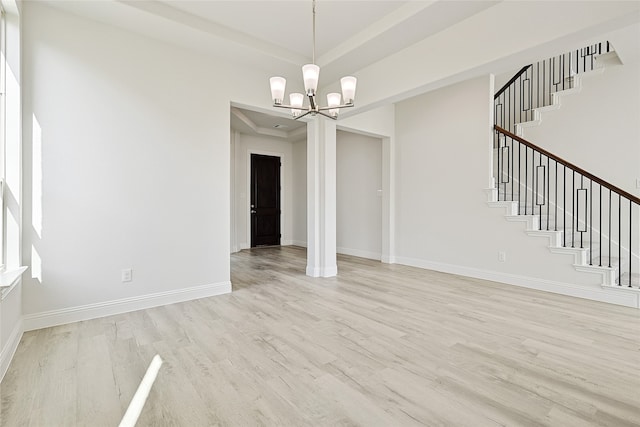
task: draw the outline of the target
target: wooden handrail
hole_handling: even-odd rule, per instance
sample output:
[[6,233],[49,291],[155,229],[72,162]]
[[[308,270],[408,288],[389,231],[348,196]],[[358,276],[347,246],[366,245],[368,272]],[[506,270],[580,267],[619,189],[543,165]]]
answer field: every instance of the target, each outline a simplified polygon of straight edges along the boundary
[[498,98],[506,89],[530,67],[534,64],[530,64],[525,66],[508,81],[494,96],[494,100]]
[[524,139],[494,124],[494,129],[499,132],[542,154],[567,167],[589,179],[614,192],[619,194],[638,205],[640,205],[640,198],[637,197],[619,188],[571,163]]

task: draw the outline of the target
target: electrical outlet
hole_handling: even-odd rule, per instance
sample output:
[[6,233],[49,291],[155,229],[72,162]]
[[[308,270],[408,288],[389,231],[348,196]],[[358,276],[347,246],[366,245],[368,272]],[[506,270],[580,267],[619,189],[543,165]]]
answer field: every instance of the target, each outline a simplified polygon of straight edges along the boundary
[[132,280],[132,269],[130,268],[126,268],[128,269],[123,269],[121,272],[121,278],[122,282],[131,282]]
[[501,262],[506,262],[506,252],[502,251],[499,251],[498,256],[498,260]]

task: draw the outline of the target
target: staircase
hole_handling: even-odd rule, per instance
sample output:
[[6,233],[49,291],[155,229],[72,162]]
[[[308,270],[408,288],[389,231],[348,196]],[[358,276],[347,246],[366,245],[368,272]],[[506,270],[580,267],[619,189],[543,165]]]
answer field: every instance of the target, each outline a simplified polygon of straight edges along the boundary
[[495,122],[493,168],[494,187],[487,190],[489,207],[506,209],[506,220],[526,223],[526,232],[529,236],[547,238],[551,253],[573,255],[573,265],[577,271],[599,275],[602,287],[609,290],[635,293],[636,307],[640,301],[640,199],[525,139],[523,135],[526,128],[541,125],[541,115],[560,108],[561,97],[580,93],[584,77],[603,73],[605,62],[614,60],[618,57],[609,42],[593,45],[524,67],[495,94]]

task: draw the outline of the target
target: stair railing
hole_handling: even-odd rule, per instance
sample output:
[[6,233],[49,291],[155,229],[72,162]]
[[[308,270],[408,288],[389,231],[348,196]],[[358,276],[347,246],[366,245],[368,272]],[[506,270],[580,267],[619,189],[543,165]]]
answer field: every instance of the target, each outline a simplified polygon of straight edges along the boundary
[[594,175],[495,124],[494,128],[498,136],[498,167],[495,174],[499,200],[518,202],[518,215],[537,215],[539,230],[562,231],[562,247],[588,248],[588,264],[612,268],[618,266],[616,282],[618,286],[626,285],[631,288],[640,271],[640,199]]
[[596,56],[614,50],[608,41],[592,45],[553,57],[544,60],[524,67],[509,80],[494,96],[494,124],[515,133],[515,124],[535,120],[533,109],[553,104],[553,92],[574,88],[575,83],[574,75],[594,70],[596,66]]

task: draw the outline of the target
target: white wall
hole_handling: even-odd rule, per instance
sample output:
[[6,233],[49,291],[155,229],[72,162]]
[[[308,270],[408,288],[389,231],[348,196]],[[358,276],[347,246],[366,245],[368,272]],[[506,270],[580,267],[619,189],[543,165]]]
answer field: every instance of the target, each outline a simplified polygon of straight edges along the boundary
[[562,97],[560,109],[543,113],[541,125],[524,129],[524,138],[565,159],[632,194],[640,196],[640,189],[636,188],[636,180],[640,178],[640,77],[640,62],[636,61],[622,65],[618,64],[607,65],[604,73],[583,78],[582,90],[574,95]]
[[392,137],[394,134],[394,111],[395,107],[392,103],[384,106],[362,112],[356,111],[356,115],[349,115],[350,110],[344,110],[346,117],[340,119],[337,124],[339,130],[351,131],[376,137]]
[[[396,190],[396,254],[399,263],[544,289],[567,285],[565,290],[581,284],[599,292],[599,280],[598,276],[575,272],[572,257],[549,254],[547,239],[529,237],[524,232],[525,224],[505,222],[503,210],[488,208],[484,189],[489,187],[493,90],[491,77],[483,77],[454,85],[396,104],[397,183]],[[507,262],[498,262],[498,251],[507,252]]]
[[292,144],[292,154],[293,164],[292,171],[293,181],[292,185],[293,199],[293,216],[292,239],[292,244],[300,246],[306,247],[307,243],[307,154],[307,147],[306,140],[296,142]]
[[377,108],[341,119],[338,124],[338,129],[382,139],[382,167],[381,188],[382,192],[381,201],[382,205],[381,222],[381,260],[388,263],[395,262],[395,154],[395,105],[391,104]]
[[250,199],[249,178],[250,168],[250,157],[252,153],[281,157],[281,208],[282,212],[281,219],[281,245],[292,245],[294,216],[293,209],[294,200],[293,183],[293,170],[292,143],[278,138],[265,136],[256,136],[239,133],[235,139],[234,171],[235,175],[235,195],[234,200],[236,204],[234,221],[235,227],[237,246],[236,250],[250,248],[250,226],[249,221]]
[[[33,328],[229,291],[230,155],[230,100],[259,106],[263,95],[256,86],[264,86],[264,76],[257,71],[242,69],[118,29],[73,16],[32,1],[24,5],[24,163],[29,166],[34,156],[32,149],[32,126],[36,119],[42,131],[42,164],[24,169],[28,181],[40,166],[43,180],[42,199],[42,230],[40,235],[30,228],[24,234],[24,256],[30,263],[33,249],[42,266],[41,279],[24,280],[23,303],[26,327]],[[133,268],[133,282],[121,283],[120,269]],[[25,203],[24,220],[31,224],[32,205]],[[25,186],[25,201],[31,200],[31,186]]]
[[337,252],[345,254],[375,259],[381,259],[382,219],[382,142],[380,138],[374,138],[349,132],[337,131],[336,167],[337,183]]

